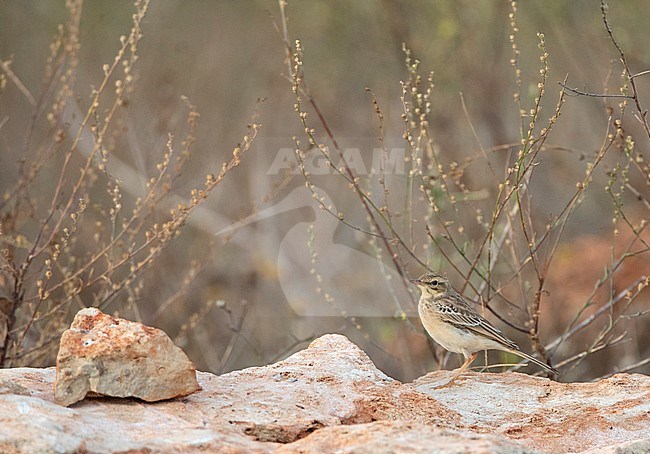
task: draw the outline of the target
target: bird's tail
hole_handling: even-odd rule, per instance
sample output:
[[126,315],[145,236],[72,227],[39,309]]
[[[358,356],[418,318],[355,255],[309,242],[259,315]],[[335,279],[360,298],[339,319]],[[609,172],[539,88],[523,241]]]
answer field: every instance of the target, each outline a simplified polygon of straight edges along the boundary
[[551,372],[556,378],[559,374],[559,371],[545,363],[519,350],[509,350],[510,352],[528,360],[529,361],[535,364],[549,372]]

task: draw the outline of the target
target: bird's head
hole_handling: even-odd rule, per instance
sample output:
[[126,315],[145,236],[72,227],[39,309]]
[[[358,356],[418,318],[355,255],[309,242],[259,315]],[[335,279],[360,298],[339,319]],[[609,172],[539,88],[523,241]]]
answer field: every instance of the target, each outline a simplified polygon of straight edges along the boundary
[[416,279],[410,280],[410,281],[418,286],[424,295],[429,295],[434,296],[446,293],[448,290],[450,285],[448,279],[444,275],[434,272],[432,273],[427,273]]

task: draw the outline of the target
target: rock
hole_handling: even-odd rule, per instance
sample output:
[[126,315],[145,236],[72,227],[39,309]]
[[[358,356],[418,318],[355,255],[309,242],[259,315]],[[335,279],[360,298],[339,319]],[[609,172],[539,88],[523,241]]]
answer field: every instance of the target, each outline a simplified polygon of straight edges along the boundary
[[650,377],[636,374],[622,374],[594,383],[562,384],[517,373],[491,374],[468,373],[461,376],[456,386],[436,390],[433,384],[448,379],[449,371],[431,373],[410,384],[399,383],[379,371],[362,351],[341,335],[326,335],[313,342],[308,348],[276,364],[218,375],[199,372],[198,377],[202,390],[183,398],[148,404],[135,400],[113,399],[86,399],[69,409],[55,405],[51,387],[55,372],[51,369],[18,369],[0,370],[0,380],[13,381],[28,389],[31,395],[0,394],[0,452],[246,452],[441,452],[501,452],[506,453],[561,452],[624,453],[642,452],[650,443]]
[[22,385],[12,380],[4,379],[0,379],[0,394],[10,394],[27,395],[27,396],[31,395],[29,389]]
[[378,421],[373,423],[341,426],[332,426],[319,430],[310,436],[279,448],[275,452],[279,454],[300,453],[352,452],[357,453],[419,453],[454,454],[458,453],[497,454],[534,453],[532,451],[494,436],[472,434],[433,427],[419,423],[408,423],[400,421]]
[[[512,440],[518,440],[530,447],[541,447],[550,452],[581,452],[593,447],[602,447],[610,444],[650,438],[650,377],[638,374],[621,374],[593,383],[561,383],[517,373],[489,374],[469,372],[461,376],[459,386],[440,389],[434,389],[441,377],[450,378],[451,370],[423,376],[411,385],[417,390],[425,393],[446,407],[458,411],[460,418],[458,427],[469,428],[474,432],[496,434]],[[470,405],[467,396],[472,396]]]
[[150,402],[185,396],[199,389],[194,366],[181,349],[176,346],[163,331],[137,323],[107,315],[96,308],[86,308],[78,312],[70,328],[63,333],[57,358],[56,378],[53,386],[56,403],[67,406],[79,401],[91,392],[107,396],[124,397],[135,397]]

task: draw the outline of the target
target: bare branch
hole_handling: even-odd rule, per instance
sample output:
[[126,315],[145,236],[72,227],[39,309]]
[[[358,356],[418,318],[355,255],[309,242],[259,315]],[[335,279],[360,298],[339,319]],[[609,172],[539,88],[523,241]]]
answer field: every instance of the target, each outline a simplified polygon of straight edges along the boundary
[[619,94],[604,94],[592,93],[584,91],[579,90],[575,88],[570,87],[565,84],[561,82],[557,83],[566,90],[578,95],[591,97],[602,98],[617,98],[634,99],[634,96]]

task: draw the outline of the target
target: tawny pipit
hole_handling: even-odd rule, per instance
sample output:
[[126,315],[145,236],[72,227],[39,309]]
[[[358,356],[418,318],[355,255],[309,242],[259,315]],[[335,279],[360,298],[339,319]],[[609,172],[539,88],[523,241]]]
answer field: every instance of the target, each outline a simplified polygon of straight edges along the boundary
[[478,351],[493,349],[509,352],[520,356],[554,374],[559,375],[557,370],[520,350],[518,346],[477,312],[450,284],[447,278],[438,273],[428,273],[410,282],[417,284],[421,291],[421,296],[418,307],[419,316],[426,330],[433,339],[448,351],[464,354],[465,361],[452,378],[445,386],[450,385],[475,359]]

